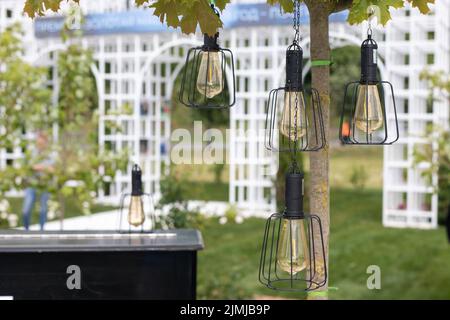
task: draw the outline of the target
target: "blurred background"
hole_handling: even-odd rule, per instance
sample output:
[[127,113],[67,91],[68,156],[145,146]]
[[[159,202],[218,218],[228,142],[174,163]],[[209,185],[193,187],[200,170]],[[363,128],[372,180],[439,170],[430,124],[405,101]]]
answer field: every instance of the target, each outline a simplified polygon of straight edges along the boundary
[[[264,129],[266,102],[269,90],[283,84],[284,50],[292,40],[292,17],[260,0],[232,1],[223,14],[224,28],[221,32],[221,44],[233,51],[235,57],[237,102],[230,110],[190,110],[177,102],[187,50],[202,43],[201,33],[187,36],[162,24],[147,8],[136,8],[133,1],[121,0],[80,1],[80,6],[67,5],[60,11],[33,20],[23,15],[23,1],[0,0],[0,111],[0,228],[23,228],[25,190],[35,189],[36,205],[31,210],[30,229],[115,229],[121,193],[130,192],[130,173],[134,162],[142,167],[144,190],[153,195],[159,228],[198,228],[202,233],[206,247],[198,256],[198,299],[257,298],[301,298],[297,295],[266,290],[257,280],[260,249],[265,218],[283,205],[283,178],[289,160],[264,150],[264,136],[254,140],[238,131]],[[449,96],[450,48],[450,0],[439,0],[432,8],[432,13],[425,16],[410,7],[392,11],[393,19],[384,27],[375,27],[373,36],[379,44],[379,71],[382,78],[391,82],[395,90],[400,136],[398,143],[383,147],[344,146],[338,140],[339,120],[345,84],[360,79],[360,45],[366,34],[367,26],[350,26],[346,21],[348,13],[344,11],[330,16],[330,40],[332,48],[331,87],[331,177],[330,297],[336,299],[450,299],[450,253],[445,228],[450,196]],[[202,154],[213,141],[207,129],[218,129],[225,138],[214,146],[222,150],[227,161],[210,164]],[[308,12],[304,7],[301,20],[302,46],[305,50],[304,75],[307,87],[310,80]],[[368,290],[366,284],[370,264],[380,266],[382,274],[382,290]],[[48,150],[43,159],[51,162],[51,170],[36,175],[36,165],[44,161],[34,151],[40,143]],[[175,163],[170,159],[175,145],[186,147],[189,163]],[[301,162],[308,181],[309,156],[303,155]],[[189,140],[173,138],[177,128],[188,134]],[[46,210],[47,222],[40,220]]]

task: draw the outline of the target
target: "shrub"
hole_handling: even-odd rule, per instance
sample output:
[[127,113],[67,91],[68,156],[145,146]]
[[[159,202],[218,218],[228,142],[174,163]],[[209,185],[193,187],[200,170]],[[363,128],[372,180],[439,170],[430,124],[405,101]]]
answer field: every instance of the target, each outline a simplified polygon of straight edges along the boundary
[[163,209],[168,209],[167,214],[162,214],[157,217],[156,222],[156,227],[166,229],[196,228],[202,230],[209,220],[197,210],[189,210],[187,201],[185,198],[185,187],[189,183],[183,178],[172,176],[168,176],[163,180],[161,182],[161,198],[156,208],[162,211]]

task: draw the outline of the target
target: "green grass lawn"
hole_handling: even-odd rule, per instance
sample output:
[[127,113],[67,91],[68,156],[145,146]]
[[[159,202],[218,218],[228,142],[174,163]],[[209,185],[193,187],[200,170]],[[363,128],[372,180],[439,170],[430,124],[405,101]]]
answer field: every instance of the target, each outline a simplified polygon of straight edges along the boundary
[[382,188],[383,170],[383,165],[382,161],[383,157],[383,152],[382,147],[364,146],[350,146],[348,145],[331,148],[330,157],[330,185],[334,187],[344,188],[348,188],[352,187],[350,180],[350,178],[354,169],[363,167],[363,169],[367,174],[367,179],[365,182],[366,187],[374,189]]
[[[330,281],[330,286],[338,289],[330,292],[330,298],[335,299],[450,299],[450,247],[446,240],[443,228],[428,231],[420,230],[383,228],[381,222],[381,190],[356,191],[349,189],[333,189],[331,195]],[[232,224],[220,225],[215,219],[202,231],[207,248],[199,254],[198,273],[198,298],[226,299],[231,298],[256,298],[264,296],[295,298],[305,298],[300,294],[288,294],[270,290],[266,288],[258,282],[258,269],[260,249],[264,224],[264,219],[250,218],[240,225]],[[369,290],[366,286],[367,277],[366,270],[369,265],[378,265],[381,269],[381,290]]]
[[[382,148],[362,148],[338,147],[331,150],[330,176],[331,186],[331,226],[330,249],[330,286],[338,289],[330,291],[330,299],[450,299],[450,247],[446,240],[445,233],[442,227],[437,230],[420,230],[384,228],[381,221],[382,201]],[[261,244],[265,220],[254,218],[247,219],[244,223],[219,225],[218,219],[209,219],[202,232],[206,248],[199,253],[198,270],[198,299],[263,298],[272,297],[300,299],[306,297],[302,294],[290,294],[269,290],[258,282],[258,272]],[[228,201],[228,184],[226,180],[218,184],[213,182],[207,167],[191,175],[200,179],[190,179],[185,197],[189,199]],[[350,183],[351,164],[365,165],[368,178],[365,191],[353,189]],[[365,270],[371,265],[378,265],[381,269],[381,290],[369,290],[366,286],[368,275]],[[75,200],[68,200],[66,217],[78,216],[81,212]],[[21,214],[22,198],[9,199],[14,213]],[[113,209],[112,207],[95,205],[92,212],[98,212]],[[33,224],[38,222],[38,209],[36,205],[33,215]]]

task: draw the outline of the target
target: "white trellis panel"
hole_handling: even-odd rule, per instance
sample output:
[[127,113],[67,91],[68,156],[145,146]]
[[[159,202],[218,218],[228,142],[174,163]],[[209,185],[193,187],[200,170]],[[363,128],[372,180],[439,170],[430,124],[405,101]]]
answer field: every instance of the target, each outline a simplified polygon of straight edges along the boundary
[[[163,163],[167,169],[169,163],[170,117],[163,110],[169,108],[173,89],[172,84],[182,67],[187,48],[201,43],[201,34],[189,38],[171,30],[145,33],[98,35],[87,35],[81,42],[94,50],[96,63],[93,69],[98,88],[100,120],[99,131],[99,146],[116,150],[128,148],[131,153],[131,160],[143,166],[145,191],[158,195]],[[262,131],[265,123],[265,105],[269,90],[284,83],[285,48],[292,40],[292,27],[284,25],[234,27],[221,31],[221,41],[224,47],[230,48],[235,55],[237,103],[230,111],[229,159],[230,163],[229,196],[230,203],[235,204],[246,214],[265,216],[276,209],[274,181],[277,168],[277,155],[265,151]],[[434,68],[448,67],[448,7],[448,0],[439,2],[440,10],[436,10],[436,16],[423,19],[411,11],[411,17],[403,18],[409,23],[392,23],[388,29],[385,47],[381,52],[389,64],[385,77],[393,82],[395,88],[402,88],[402,75],[418,76],[417,69],[427,51],[436,53]],[[35,38],[32,22],[20,15],[24,1],[0,0],[0,28],[18,20],[24,23],[28,44],[28,60],[48,66],[55,62],[56,52],[64,47],[57,38]],[[435,107],[432,114],[422,119],[423,105],[414,104],[426,95],[426,89],[412,91],[398,89],[398,104],[401,109],[401,99],[409,101],[411,113],[402,112],[403,121],[407,120],[410,130],[422,125],[419,121],[428,118],[435,119],[447,116]],[[387,182],[388,171],[398,164],[402,165],[410,161],[412,138],[408,137],[385,151],[385,178],[386,188],[384,201],[395,194],[390,188],[394,188],[395,184]],[[332,22],[330,29],[330,41],[333,48],[351,44],[359,46],[361,40],[360,29],[341,22]],[[133,1],[119,0],[82,1],[81,6],[85,14],[103,14],[133,10]],[[117,202],[120,192],[130,189],[129,173],[131,165],[126,172],[119,172],[108,188],[101,192],[99,201]],[[408,208],[419,208],[413,194],[428,194],[429,189],[413,189],[418,185],[411,182],[419,179],[414,170],[405,167],[408,180],[407,195]],[[435,31],[436,39],[396,43],[400,31],[410,27],[411,37],[423,37],[423,31],[432,26]],[[309,59],[309,31],[307,25],[301,27],[305,60]],[[411,63],[416,69],[400,66],[398,61],[406,51],[411,53]],[[393,155],[401,154],[403,147],[408,157],[404,162],[386,160]],[[113,121],[121,127],[121,132],[107,132],[105,124]],[[0,152],[0,165],[4,165],[11,155]],[[418,87],[423,84],[411,78],[409,85]],[[244,0],[232,3],[257,3],[266,1]],[[305,66],[304,76],[311,67],[308,61]],[[56,88],[58,79],[52,78],[52,85]],[[128,106],[130,113],[123,113],[124,106]],[[166,153],[162,154],[162,143],[166,146]],[[13,10],[12,16],[6,12],[7,8]],[[252,17],[244,15],[243,20]],[[253,135],[245,135],[248,130]],[[399,148],[399,152],[389,152]]]
[[280,71],[279,67],[284,57],[285,46],[281,44],[280,34],[286,34],[287,28],[280,29],[266,28],[254,28],[250,30],[233,29],[228,33],[230,48],[234,53],[236,70],[236,104],[231,110],[230,126],[231,130],[230,140],[230,183],[229,187],[230,203],[236,204],[248,214],[266,216],[268,212],[275,212],[276,206],[275,190],[273,186],[273,179],[276,175],[277,163],[277,157],[266,150],[264,146],[264,130],[266,118],[265,113],[268,91],[279,85]]
[[[170,115],[166,112],[172,95],[174,81],[180,69],[172,66],[181,66],[184,61],[185,46],[179,46],[174,34],[167,34],[156,34],[125,36],[101,37],[99,42],[103,49],[97,50],[95,56],[99,66],[99,77],[102,84],[99,88],[100,110],[100,145],[105,146],[109,145],[116,150],[128,149],[132,163],[137,163],[142,167],[144,190],[159,198],[159,184],[163,162],[168,167],[170,135]],[[130,188],[130,177],[131,163],[126,173],[118,173],[108,193],[101,193],[100,200],[105,201],[116,201],[121,192]],[[113,134],[105,134],[107,121],[114,121],[120,125],[122,130]],[[131,106],[131,114],[125,114],[120,110],[125,106]],[[164,143],[166,152],[161,154]]]
[[[424,16],[417,9],[409,7],[399,10],[392,10],[393,20],[389,22],[384,37],[386,41],[380,43],[386,63],[386,78],[393,83],[395,90],[400,132],[400,138],[397,144],[384,147],[383,225],[392,227],[437,228],[438,197],[433,187],[428,185],[421,175],[422,170],[431,164],[425,163],[419,167],[413,167],[413,152],[416,147],[427,143],[424,137],[426,127],[430,124],[438,124],[442,126],[448,126],[449,113],[449,100],[443,97],[431,104],[427,103],[429,92],[427,84],[419,79],[420,72],[426,69],[433,71],[443,71],[448,75],[450,71],[450,0],[439,0],[433,7],[433,14]],[[437,184],[437,176],[433,176],[433,185]]]
[[[201,35],[187,37],[175,32],[156,32],[133,34],[91,35],[83,38],[83,45],[91,47],[95,54],[96,65],[93,69],[98,89],[100,121],[99,126],[99,141],[100,147],[118,151],[127,148],[130,152],[131,160],[143,166],[145,190],[158,195],[162,163],[169,168],[170,116],[160,111],[166,109],[172,96],[172,83],[183,65],[187,47],[201,44]],[[237,104],[231,109],[229,147],[230,175],[229,197],[230,203],[236,204],[245,214],[264,215],[275,210],[275,189],[273,183],[277,168],[277,155],[265,151],[262,131],[265,124],[265,105],[268,91],[274,87],[283,85],[284,79],[285,48],[292,40],[292,30],[290,26],[280,26],[260,27],[256,26],[227,29],[222,31],[221,40],[224,46],[232,49],[235,56],[237,91]],[[24,23],[29,43],[29,60],[48,67],[56,63],[57,51],[65,48],[58,38],[35,38],[32,22],[20,14],[24,1],[0,1],[0,28],[18,20]],[[81,1],[82,11],[86,14],[96,14],[122,12],[135,9],[131,1],[121,0]],[[116,202],[121,192],[130,188],[129,176],[130,166],[126,172],[119,172],[109,186],[100,192],[99,200],[105,202]],[[341,23],[335,23],[332,28],[331,39],[335,47],[351,43],[356,44],[360,41],[355,36],[355,29]],[[305,58],[309,57],[308,27],[303,26]],[[53,68],[51,83],[55,90],[54,103],[57,98],[57,74]],[[121,127],[120,131],[107,131],[107,122],[112,122]],[[3,163],[13,156],[2,152],[0,159]],[[233,3],[259,3],[264,1],[246,0]],[[160,152],[162,142],[166,147],[165,155]],[[305,67],[305,75],[310,66],[309,62]],[[123,109],[129,109],[132,113],[124,113]]]

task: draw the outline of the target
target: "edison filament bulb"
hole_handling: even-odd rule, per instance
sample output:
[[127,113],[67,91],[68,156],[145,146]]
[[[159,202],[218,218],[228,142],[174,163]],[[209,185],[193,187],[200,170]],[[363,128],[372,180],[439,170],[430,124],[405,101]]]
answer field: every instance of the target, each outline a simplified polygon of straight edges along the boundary
[[128,216],[128,220],[129,224],[136,227],[141,225],[144,223],[145,219],[145,213],[144,213],[142,197],[140,196],[131,196],[131,200],[129,208]]
[[304,219],[297,219],[293,218],[291,219],[283,219],[281,227],[277,257],[277,264],[280,269],[290,274],[294,275],[306,269],[309,263],[309,254],[306,231],[304,223]]
[[285,91],[284,103],[280,123],[280,129],[281,133],[290,140],[295,141],[302,137],[306,135],[307,127],[307,122],[305,108],[305,104],[303,92],[299,91]]
[[355,109],[354,117],[354,121],[356,128],[366,133],[371,134],[383,126],[384,119],[383,118],[383,112],[380,98],[377,85],[361,85],[359,87],[357,101]]
[[221,93],[223,90],[223,80],[222,63],[219,51],[204,51],[200,53],[201,59],[197,80],[197,88],[198,92],[210,99]]

